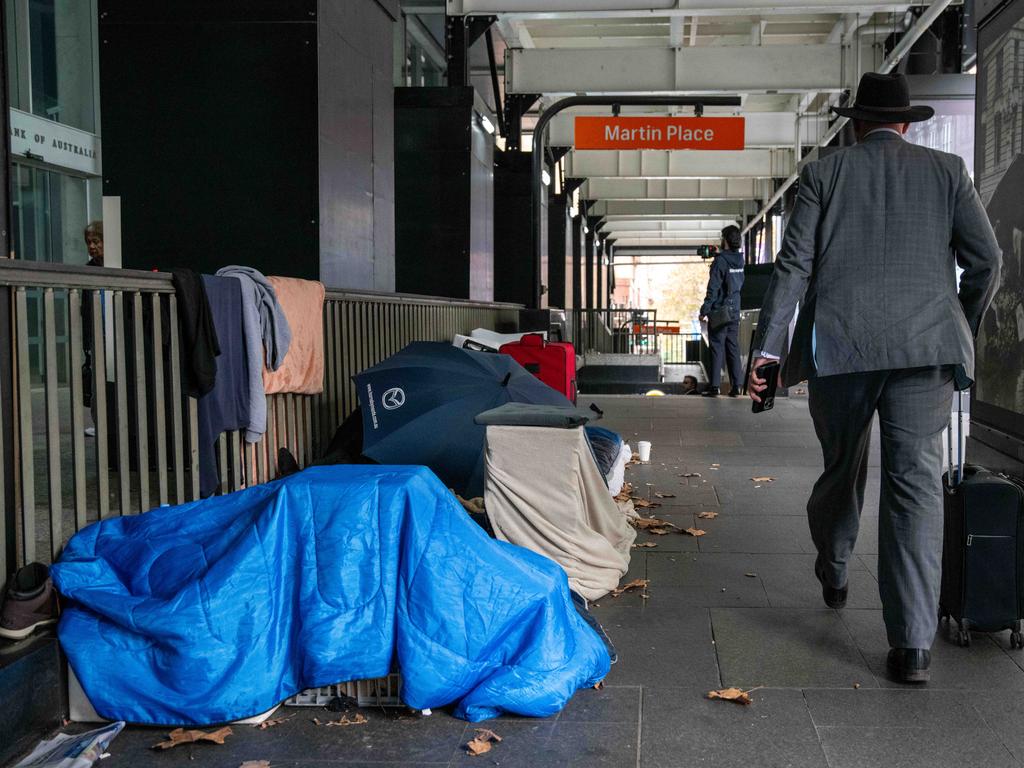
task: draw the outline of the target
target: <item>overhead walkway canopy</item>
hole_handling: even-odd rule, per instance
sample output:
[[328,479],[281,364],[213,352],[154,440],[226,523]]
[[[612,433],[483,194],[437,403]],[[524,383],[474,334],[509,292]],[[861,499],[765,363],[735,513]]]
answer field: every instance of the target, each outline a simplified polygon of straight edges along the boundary
[[[504,100],[536,104],[522,118],[523,146],[529,149],[537,116],[559,99],[570,95],[739,96],[739,107],[707,107],[702,114],[745,118],[744,149],[735,151],[630,149],[612,150],[576,150],[575,119],[580,115],[611,114],[611,108],[576,107],[556,115],[548,125],[546,146],[568,149],[558,164],[560,177],[580,180],[574,203],[600,222],[600,235],[615,244],[643,245],[644,231],[653,242],[685,249],[716,239],[707,235],[730,220],[747,230],[762,225],[797,177],[799,167],[839,133],[846,121],[834,121],[829,108],[850,96],[863,71],[888,71],[897,66],[952,2],[854,2],[850,0],[473,0],[445,0],[447,18],[468,17],[492,20],[504,43],[500,93]],[[929,100],[971,97],[951,78],[914,78],[915,97]],[[623,116],[691,116],[693,108],[628,106],[615,111]],[[494,84],[481,72],[477,90],[490,93]]]

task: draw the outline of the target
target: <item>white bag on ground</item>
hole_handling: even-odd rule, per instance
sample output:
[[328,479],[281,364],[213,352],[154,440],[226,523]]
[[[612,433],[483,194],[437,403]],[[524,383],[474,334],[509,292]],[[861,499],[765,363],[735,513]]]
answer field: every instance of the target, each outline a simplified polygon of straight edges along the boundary
[[632,456],[632,449],[628,443],[622,442],[619,453],[607,476],[607,486],[613,497],[618,495],[621,491],[625,483],[625,469]]
[[553,559],[565,569],[572,589],[588,600],[600,598],[616,587],[628,568],[635,532],[610,495],[606,482],[597,466],[582,428],[571,429],[510,426],[489,426],[487,430],[485,508],[497,538],[524,547]]

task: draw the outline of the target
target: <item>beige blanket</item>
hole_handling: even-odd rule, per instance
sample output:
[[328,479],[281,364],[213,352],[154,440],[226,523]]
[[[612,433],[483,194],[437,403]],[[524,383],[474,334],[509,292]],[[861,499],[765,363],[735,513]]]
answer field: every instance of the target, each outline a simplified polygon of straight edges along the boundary
[[272,285],[278,301],[287,319],[291,332],[291,343],[280,367],[275,371],[269,371],[264,366],[263,379],[266,394],[285,393],[316,394],[323,391],[324,361],[323,311],[325,289],[321,282],[269,275],[268,280]]
[[497,538],[547,556],[562,565],[568,575],[571,588],[589,600],[597,599],[616,587],[628,568],[635,532],[612,498],[594,460],[582,428],[571,429],[506,426],[487,426],[485,509]]

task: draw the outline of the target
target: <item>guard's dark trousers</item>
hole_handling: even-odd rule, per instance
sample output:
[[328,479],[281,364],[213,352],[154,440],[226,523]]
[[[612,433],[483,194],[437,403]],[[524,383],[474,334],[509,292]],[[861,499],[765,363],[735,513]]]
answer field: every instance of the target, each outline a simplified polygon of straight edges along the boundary
[[943,539],[942,458],[942,432],[949,422],[953,389],[953,368],[947,366],[854,373],[809,379],[809,407],[824,457],[824,472],[814,486],[807,508],[810,530],[818,553],[817,574],[832,587],[841,588],[847,584],[847,565],[856,543],[867,476],[873,418],[878,413],[881,449],[881,480],[878,527],[878,582],[890,647],[930,649],[936,629]]
[[709,330],[709,339],[711,351],[710,387],[720,387],[723,363],[727,362],[729,371],[730,383],[733,388],[738,388],[743,379],[743,369],[740,356],[738,339],[739,319],[715,330]]

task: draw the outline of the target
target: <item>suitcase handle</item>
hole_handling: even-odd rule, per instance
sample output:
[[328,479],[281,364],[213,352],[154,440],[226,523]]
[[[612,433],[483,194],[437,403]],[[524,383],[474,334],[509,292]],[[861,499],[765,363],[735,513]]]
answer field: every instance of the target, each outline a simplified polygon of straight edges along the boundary
[[963,392],[958,391],[954,393],[957,403],[958,428],[957,433],[957,458],[956,471],[954,475],[953,448],[953,413],[950,414],[949,426],[947,434],[948,470],[947,477],[951,489],[959,486],[963,479],[964,471],[963,441],[962,437],[964,420],[963,405]]
[[523,336],[520,341],[523,346],[536,347],[545,347],[545,342],[544,337],[538,333],[531,333]]

